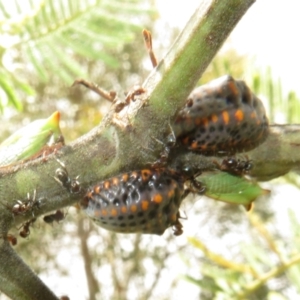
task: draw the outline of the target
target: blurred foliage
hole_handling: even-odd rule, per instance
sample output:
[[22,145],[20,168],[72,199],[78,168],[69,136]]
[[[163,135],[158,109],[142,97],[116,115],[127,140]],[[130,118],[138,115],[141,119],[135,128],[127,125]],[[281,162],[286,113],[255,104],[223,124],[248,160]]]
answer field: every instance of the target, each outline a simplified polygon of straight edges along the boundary
[[[199,252],[204,254],[205,260],[198,258],[203,262],[199,265],[201,277],[199,278],[189,275],[185,276],[186,280],[198,286],[201,291],[201,299],[276,299],[275,295],[281,299],[288,299],[287,295],[290,289],[299,294],[300,251],[299,236],[300,225],[295,214],[290,210],[290,227],[291,231],[289,237],[281,236],[271,227],[269,223],[262,220],[254,213],[248,215],[250,224],[249,228],[248,237],[249,241],[240,243],[239,246],[238,257],[234,259],[235,253],[228,258],[207,248],[199,239],[193,238],[188,238],[191,245]],[[293,240],[293,243],[289,243],[288,240]]]
[[252,86],[254,93],[262,95],[268,99],[268,103],[269,109],[268,113],[269,119],[272,123],[279,123],[283,124],[290,123],[300,123],[300,98],[295,91],[289,91],[284,94],[280,78],[274,78],[271,67],[265,68],[267,70],[259,71],[254,71],[252,78]]
[[227,49],[224,47],[226,49],[221,49],[217,55],[212,61],[201,78],[198,84],[204,84],[208,82],[225,74],[229,74],[236,78],[243,78],[248,64],[247,57],[238,54],[235,50],[231,48]]
[[[96,1],[92,0],[78,1],[61,0],[57,1],[23,1],[13,0],[9,6],[0,1],[0,98],[0,109],[7,108],[1,124],[1,134],[3,139],[30,122],[30,119],[45,118],[58,109],[62,114],[62,121],[61,126],[67,140],[74,139],[86,132],[98,124],[102,117],[101,107],[106,104],[90,91],[82,87],[69,88],[78,76],[94,82],[105,88],[121,93],[127,90],[134,84],[141,82],[141,74],[139,65],[134,62],[139,62],[145,52],[141,32],[144,26],[150,28],[157,14],[147,1],[130,0],[126,1]],[[22,115],[12,109],[8,109],[11,105],[18,109],[24,108]],[[7,119],[11,120],[8,129],[7,125]]]
[[71,85],[76,77],[82,77],[87,78],[90,73],[87,62],[96,60],[115,70],[120,67],[120,62],[111,50],[118,49],[135,38],[135,33],[142,30],[139,24],[147,23],[149,16],[155,12],[147,9],[147,5],[137,0],[122,1],[118,0],[88,0],[82,1],[78,0],[72,1],[65,0],[53,1],[14,0],[8,5],[0,0],[0,107],[2,111],[4,105],[12,105],[18,109],[22,109],[21,97],[33,95],[36,84],[46,84],[52,80],[55,73],[56,80],[68,85]]

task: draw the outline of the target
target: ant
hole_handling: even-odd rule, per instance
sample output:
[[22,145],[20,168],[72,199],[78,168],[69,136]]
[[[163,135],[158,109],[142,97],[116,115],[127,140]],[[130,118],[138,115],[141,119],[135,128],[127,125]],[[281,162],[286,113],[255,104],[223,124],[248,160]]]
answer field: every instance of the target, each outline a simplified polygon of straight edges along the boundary
[[23,238],[24,238],[28,237],[30,233],[30,228],[29,230],[30,225],[31,225],[38,219],[36,218],[32,218],[32,219],[28,221],[23,224],[22,224],[21,228],[23,229],[19,232],[19,235]]
[[[115,91],[107,91],[101,88],[95,84],[87,81],[83,79],[78,79],[74,81],[73,86],[80,84],[93,91],[102,97],[115,105],[114,112],[118,113],[123,110],[124,107],[128,105],[131,101],[135,101],[135,96],[139,96],[147,91],[141,86],[135,86],[127,93],[124,101],[121,101],[117,96]],[[152,37],[150,31],[144,29],[142,33],[144,38],[144,41],[150,57],[152,64],[154,68],[157,66],[157,62],[156,58],[152,49]]]
[[[17,203],[12,206],[11,210],[14,216],[20,215],[24,215],[26,213],[30,210],[32,210],[35,208],[40,208],[41,202],[40,200],[36,200],[36,190],[34,190],[34,193],[32,198],[31,198],[29,193],[27,193],[27,201],[25,202],[20,201],[22,200],[17,200]],[[34,217],[34,214],[33,215]]]
[[5,239],[13,246],[17,245],[17,239],[14,235],[10,234],[6,234],[8,235],[4,235],[0,236],[1,238]]
[[249,172],[253,167],[253,163],[247,157],[246,160],[242,160],[231,157],[229,157],[224,159],[223,160],[220,166],[217,162],[215,162],[219,167],[222,171],[228,172],[234,175],[239,175],[248,174]]
[[165,144],[161,141],[155,138],[154,139],[161,144],[165,145],[164,146],[164,148],[160,154],[160,158],[150,165],[154,168],[160,167],[166,165],[168,158],[172,148],[176,145],[176,137],[174,132],[171,126],[170,125],[171,132],[167,137],[167,141]]
[[57,160],[58,162],[61,166],[61,168],[56,169],[55,174],[57,175],[53,177],[59,184],[65,188],[72,194],[76,194],[80,192],[81,191],[81,187],[79,182],[78,180],[79,176],[78,176],[73,179],[70,178],[67,170],[65,164],[58,159]]
[[173,235],[177,236],[182,235],[183,231],[183,226],[178,219],[177,221],[176,219],[176,223],[175,223],[172,228],[173,230]]
[[177,212],[175,224],[174,223],[172,227],[173,233],[173,235],[177,236],[182,235],[183,231],[183,226],[179,220],[180,219],[187,219],[187,217],[182,217],[180,213],[181,212]]
[[53,222],[56,221],[58,223],[64,219],[66,215],[63,211],[59,210],[58,210],[53,214],[52,214],[44,216],[43,221],[49,224],[55,223]]

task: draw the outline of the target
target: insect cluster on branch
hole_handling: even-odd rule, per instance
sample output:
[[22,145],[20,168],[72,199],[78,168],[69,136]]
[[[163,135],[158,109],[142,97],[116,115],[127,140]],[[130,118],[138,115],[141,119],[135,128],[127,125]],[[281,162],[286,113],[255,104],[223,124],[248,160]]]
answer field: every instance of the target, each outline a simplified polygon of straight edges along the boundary
[[[191,173],[186,173],[184,169],[170,169],[165,165],[172,148],[178,146],[203,155],[226,156],[221,165],[216,165],[220,170],[228,172],[222,179],[229,183],[234,182],[237,187],[243,186],[245,193],[244,198],[236,200],[248,208],[258,195],[262,194],[262,189],[243,178],[235,178],[249,173],[252,167],[252,162],[234,158],[235,153],[248,151],[260,145],[266,138],[269,132],[268,123],[264,107],[260,99],[255,96],[243,81],[234,79],[227,75],[195,89],[187,99],[185,105],[177,114],[174,122],[170,124],[172,129],[172,143],[168,140],[159,160],[153,164],[151,168],[124,173],[98,183],[90,187],[80,203],[83,210],[95,223],[104,228],[115,232],[130,233],[139,232],[144,233],[161,234],[169,227],[173,227],[174,235],[180,235],[182,231],[179,209],[182,201],[189,192],[203,194],[207,188],[211,195],[218,192],[218,200],[229,202],[227,197],[228,192],[218,184],[218,177],[205,177],[205,184],[196,178],[202,170],[195,170]],[[76,82],[82,84],[96,92],[101,96],[113,102],[117,101],[116,94],[105,92],[93,84],[81,79]],[[117,106],[119,112],[140,94],[146,92],[142,87],[138,87],[126,95],[126,100]],[[152,40],[150,32],[143,30],[145,43],[154,68],[158,65],[152,49]]]
[[[185,168],[170,169],[166,164],[171,151],[175,147],[182,147],[186,150],[207,156],[225,156],[221,165],[216,164],[216,168],[229,173],[224,180],[229,183],[234,181],[236,177],[240,177],[237,186],[247,185],[245,189],[253,191],[253,185],[241,176],[250,172],[253,165],[252,161],[236,159],[235,154],[253,149],[265,141],[269,133],[268,121],[263,104],[260,99],[253,94],[244,81],[234,79],[227,75],[195,89],[188,97],[183,107],[177,114],[170,124],[172,133],[168,138],[160,158],[150,168],[123,173],[89,187],[80,203],[82,210],[101,227],[112,231],[124,233],[136,233],[163,234],[168,227],[173,227],[174,235],[180,235],[183,231],[182,226],[179,220],[181,216],[179,211],[182,201],[190,192],[202,194],[207,190],[212,195],[218,191],[218,200],[229,202],[226,192],[218,183],[218,177],[205,177],[201,183],[201,170],[194,170],[190,172]],[[115,92],[107,92],[96,85],[79,78],[73,84],[81,84],[89,88],[116,105],[114,112],[118,113],[147,90],[142,87],[137,87],[130,91],[123,102],[118,100]],[[71,194],[77,194],[82,191],[78,177],[70,178],[65,164],[58,160],[60,168],[56,169],[54,179]],[[157,61],[152,49],[152,40],[150,32],[144,30],[143,35],[153,66],[157,67]],[[28,209],[32,209],[34,202],[17,202],[11,211],[15,214],[22,213]],[[65,215],[58,209],[55,213],[44,217],[44,222],[51,223],[64,219]],[[251,196],[242,200],[238,200],[234,203],[248,206],[256,199]],[[22,235],[27,236],[30,232],[29,227],[34,221],[23,224]],[[254,195],[259,195],[262,191],[258,189]],[[230,192],[240,192],[233,187]]]

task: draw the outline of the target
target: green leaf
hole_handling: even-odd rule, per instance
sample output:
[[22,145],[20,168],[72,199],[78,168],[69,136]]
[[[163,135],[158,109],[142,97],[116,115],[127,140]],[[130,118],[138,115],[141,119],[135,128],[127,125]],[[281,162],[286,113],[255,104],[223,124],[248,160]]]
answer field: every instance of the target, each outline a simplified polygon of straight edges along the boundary
[[[7,77],[4,77],[3,74],[0,74],[0,87],[5,93],[7,97],[8,101],[8,103],[13,105],[13,106],[19,110],[23,109],[22,108],[22,105],[17,96],[14,90],[13,85],[8,83]],[[1,106],[0,106],[1,109],[3,107]]]
[[243,177],[236,176],[225,172],[213,172],[209,173],[204,173],[198,178],[205,188],[205,195],[213,199],[233,204],[249,205],[261,195],[265,195],[269,193],[269,191],[263,189],[255,182],[249,180]]
[[54,112],[49,118],[45,119],[37,120],[20,129],[4,141],[2,143],[0,146],[0,166],[8,165],[19,161],[28,159],[42,150],[44,146],[48,145],[50,146],[55,144],[61,138],[62,134],[59,126],[60,112]]

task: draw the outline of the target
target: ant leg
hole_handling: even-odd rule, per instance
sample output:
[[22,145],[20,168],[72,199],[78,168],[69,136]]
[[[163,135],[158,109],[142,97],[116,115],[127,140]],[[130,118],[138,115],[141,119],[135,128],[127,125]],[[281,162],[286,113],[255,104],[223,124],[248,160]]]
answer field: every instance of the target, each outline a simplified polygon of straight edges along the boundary
[[105,99],[113,103],[116,98],[116,92],[112,91],[109,92],[103,89],[102,89],[95,84],[91,82],[89,82],[83,79],[76,79],[72,85],[72,87],[79,84],[84,86],[89,89],[93,91]]

